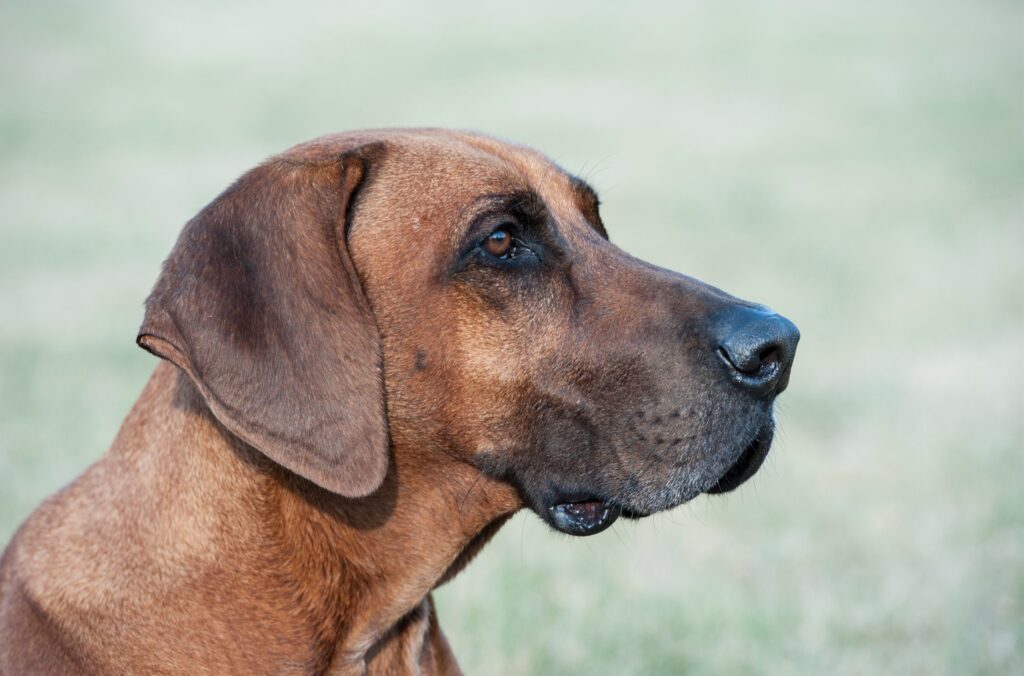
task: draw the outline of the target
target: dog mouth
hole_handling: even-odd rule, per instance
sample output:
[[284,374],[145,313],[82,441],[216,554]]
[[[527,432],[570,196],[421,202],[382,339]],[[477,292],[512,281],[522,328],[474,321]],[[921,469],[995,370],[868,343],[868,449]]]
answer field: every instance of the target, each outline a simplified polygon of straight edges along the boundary
[[622,511],[621,507],[609,501],[595,498],[557,502],[547,508],[548,521],[558,530],[569,535],[580,536],[594,535],[603,531],[612,525],[618,518]]
[[[626,500],[622,503],[587,493],[564,493],[558,495],[539,511],[546,521],[558,531],[575,536],[595,535],[609,528],[620,516],[633,520],[647,517],[660,509],[651,511],[630,506]],[[774,425],[769,421],[755,436],[726,470],[707,488],[701,491],[708,494],[720,494],[729,492],[737,488],[753,476],[763,463],[769,452],[774,434]]]
[[[547,508],[547,520],[560,532],[573,536],[585,536],[596,535],[605,530],[621,516],[631,519],[638,519],[650,516],[653,512],[632,508],[593,496],[582,496],[561,497]],[[769,421],[757,434],[722,475],[704,492],[713,495],[732,492],[756,473],[768,456],[774,434],[774,425]]]

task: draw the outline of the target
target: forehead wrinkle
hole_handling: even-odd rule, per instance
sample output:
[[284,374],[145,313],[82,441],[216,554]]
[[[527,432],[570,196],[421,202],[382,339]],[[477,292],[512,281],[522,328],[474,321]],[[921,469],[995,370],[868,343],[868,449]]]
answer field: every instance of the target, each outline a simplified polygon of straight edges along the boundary
[[[559,189],[567,188],[574,192],[578,186],[597,196],[597,191],[583,179],[569,172],[548,156],[532,147],[502,140],[479,133],[454,131],[447,134],[452,138],[457,139],[460,143],[501,162],[529,180],[531,184],[536,183],[539,193],[544,194],[543,187],[555,183]],[[552,180],[553,175],[559,177],[557,181]]]
[[492,139],[485,139],[488,150],[516,172],[555,218],[555,224],[577,221],[578,208],[570,174],[547,156],[532,148],[499,142]]
[[485,135],[468,132],[464,132],[453,135],[462,143],[500,161],[531,181],[542,184],[547,183],[551,174],[567,175],[567,172],[549,157],[536,149],[528,146],[501,140]]
[[517,191],[530,186],[506,160],[465,143],[455,137],[456,143],[447,138],[428,137],[413,138],[409,143],[399,144],[386,160],[378,181],[371,191],[380,208],[389,210],[392,217],[403,214],[410,219],[439,219],[443,222],[452,222],[474,206],[482,192],[497,194]]
[[596,190],[585,181],[566,170],[557,163],[542,153],[528,147],[511,146],[512,150],[521,151],[511,158],[528,178],[537,177],[532,181],[534,188],[553,216],[557,229],[570,239],[575,239],[578,232],[590,232],[596,230],[585,213],[584,200],[593,199],[595,210],[599,202]]
[[540,198],[531,187],[522,187],[510,186],[510,190],[484,194],[477,197],[468,203],[459,213],[460,220],[467,222],[492,210],[504,208],[513,209],[523,205],[532,200]]

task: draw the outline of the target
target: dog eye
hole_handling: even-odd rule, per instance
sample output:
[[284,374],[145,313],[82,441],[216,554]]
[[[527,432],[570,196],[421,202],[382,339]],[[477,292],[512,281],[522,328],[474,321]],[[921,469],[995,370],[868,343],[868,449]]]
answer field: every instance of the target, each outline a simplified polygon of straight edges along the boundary
[[517,244],[509,229],[503,227],[499,227],[492,232],[484,241],[482,246],[487,253],[496,258],[505,259],[513,257],[518,249]]

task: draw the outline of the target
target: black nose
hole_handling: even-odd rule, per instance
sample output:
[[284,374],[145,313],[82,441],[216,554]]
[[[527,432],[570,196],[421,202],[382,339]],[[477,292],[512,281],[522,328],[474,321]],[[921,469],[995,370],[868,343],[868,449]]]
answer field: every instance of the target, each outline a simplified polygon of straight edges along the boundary
[[716,323],[718,343],[717,347],[719,356],[726,365],[733,380],[741,386],[762,396],[779,394],[787,386],[790,372],[800,334],[798,329],[791,321],[763,307],[737,306],[724,313]]

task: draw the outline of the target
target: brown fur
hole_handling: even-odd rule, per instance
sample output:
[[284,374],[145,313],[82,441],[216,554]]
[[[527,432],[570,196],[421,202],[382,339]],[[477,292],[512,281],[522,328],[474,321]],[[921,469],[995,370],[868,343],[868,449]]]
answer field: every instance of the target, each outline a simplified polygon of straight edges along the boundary
[[[438,624],[429,592],[460,571],[513,512],[528,504],[542,516],[557,495],[595,494],[637,515],[671,507],[715,486],[770,416],[770,401],[736,393],[704,355],[702,331],[723,308],[746,304],[699,282],[638,262],[608,243],[594,191],[534,151],[477,135],[437,130],[346,133],[297,146],[246,174],[186,226],[148,302],[139,344],[163,358],[108,452],[80,478],[44,503],[18,531],[0,563],[0,673],[459,673]],[[515,222],[537,253],[532,267],[514,270],[480,258],[474,243],[505,221]]]

